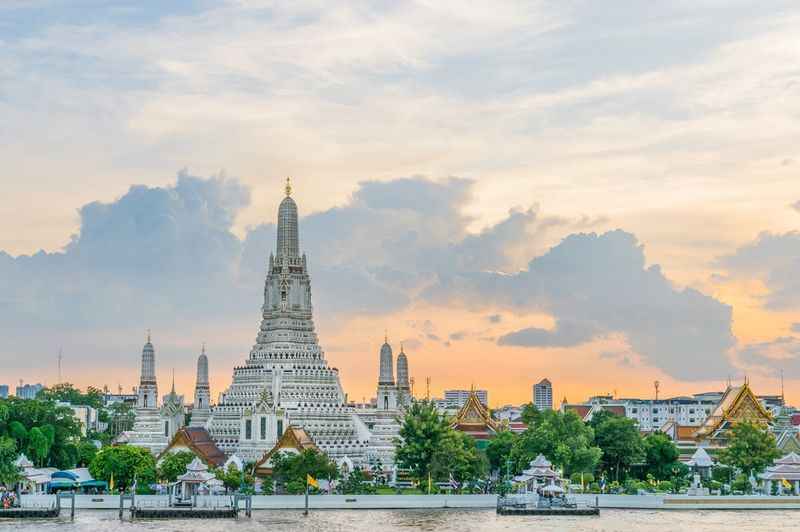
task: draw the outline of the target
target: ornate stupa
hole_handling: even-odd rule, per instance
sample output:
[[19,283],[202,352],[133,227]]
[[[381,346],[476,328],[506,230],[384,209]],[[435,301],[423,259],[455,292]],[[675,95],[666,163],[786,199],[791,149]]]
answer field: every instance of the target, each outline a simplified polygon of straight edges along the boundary
[[176,431],[183,425],[183,397],[176,394],[174,386],[174,375],[171,392],[165,396],[160,408],[158,404],[158,397],[155,364],[155,351],[148,330],[147,339],[142,351],[140,383],[137,392],[137,402],[134,425],[131,431],[124,432],[116,440],[120,443],[127,443],[146,448],[156,455],[163,451]]
[[411,392],[409,380],[409,375],[408,360],[401,342],[400,351],[397,358],[397,372],[398,404],[402,406],[409,406],[411,401]]
[[208,359],[205,350],[205,345],[203,344],[202,349],[197,361],[197,371],[195,391],[190,426],[197,427],[205,427],[211,415],[210,402],[210,392],[208,370]]
[[347,405],[347,399],[339,380],[338,370],[329,366],[319,345],[314,326],[310,279],[305,255],[300,253],[297,206],[291,195],[291,188],[287,179],[286,194],[278,209],[276,252],[269,257],[263,295],[262,318],[255,342],[245,363],[234,368],[232,383],[221,396],[208,425],[209,431],[219,447],[228,454],[235,453],[245,459],[257,459],[272,448],[289,426],[302,427],[313,439],[318,448],[337,460],[347,457],[355,463],[365,462],[371,434],[354,409]]

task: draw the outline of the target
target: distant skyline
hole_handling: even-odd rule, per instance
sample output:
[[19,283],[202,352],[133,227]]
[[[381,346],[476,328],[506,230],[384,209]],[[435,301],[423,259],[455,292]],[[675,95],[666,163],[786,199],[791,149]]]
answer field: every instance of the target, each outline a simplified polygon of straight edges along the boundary
[[191,397],[200,345],[206,342],[213,398],[230,383],[232,367],[244,361],[256,335],[267,256],[274,247],[274,221],[286,176],[291,176],[301,216],[301,246],[308,255],[320,342],[353,401],[373,396],[385,329],[396,350],[403,341],[419,396],[429,375],[434,393],[474,385],[488,390],[492,406],[530,401],[532,385],[545,377],[553,382],[553,403],[607,392],[650,397],[657,379],[662,397],[714,390],[748,375],[757,394],[779,393],[779,371],[784,370],[787,400],[800,404],[800,361],[800,112],[796,2],[751,2],[487,3],[274,4],[266,1],[189,2],[14,0],[0,4],[0,152],[4,165],[0,211],[0,384],[56,382],[58,348],[63,348],[65,382],[128,389],[136,383],[145,331],[152,328],[161,393],[168,391],[173,366],[179,392]]

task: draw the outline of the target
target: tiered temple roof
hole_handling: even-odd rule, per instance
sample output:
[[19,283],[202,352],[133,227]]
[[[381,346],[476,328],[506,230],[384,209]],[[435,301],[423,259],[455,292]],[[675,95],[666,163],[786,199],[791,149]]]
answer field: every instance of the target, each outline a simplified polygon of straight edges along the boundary
[[207,464],[215,466],[220,466],[226,462],[226,456],[217,446],[206,430],[201,427],[183,427],[176,432],[176,434],[165,449],[158,457],[159,461],[169,453],[187,450],[195,454],[195,456]]
[[270,474],[272,470],[272,464],[271,459],[276,453],[280,452],[301,453],[307,449],[320,451],[309,434],[302,427],[290,426],[284,433],[272,449],[269,450],[255,465],[256,474],[262,476]]
[[746,380],[741,386],[728,386],[718,404],[695,433],[695,439],[699,442],[706,442],[712,445],[723,446],[727,443],[727,431],[737,423],[746,421],[766,426],[772,419],[770,413],[763,407],[750,388]]
[[451,425],[454,429],[465,433],[478,440],[485,440],[490,438],[496,434],[500,428],[497,422],[493,420],[486,406],[482,404],[474,390],[471,391],[464,404],[456,416]]

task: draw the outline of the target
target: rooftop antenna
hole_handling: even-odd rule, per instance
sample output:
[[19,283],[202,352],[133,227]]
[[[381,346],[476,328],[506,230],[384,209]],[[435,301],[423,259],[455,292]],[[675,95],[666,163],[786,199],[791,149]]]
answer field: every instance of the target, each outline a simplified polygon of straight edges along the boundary
[[59,350],[58,359],[58,384],[62,383],[62,349],[60,346]]
[[660,383],[657,379],[656,381],[654,381],[655,396],[655,400],[658,401]]
[[784,384],[783,369],[781,369],[780,372],[780,380],[781,398],[781,402],[785,404],[784,388]]

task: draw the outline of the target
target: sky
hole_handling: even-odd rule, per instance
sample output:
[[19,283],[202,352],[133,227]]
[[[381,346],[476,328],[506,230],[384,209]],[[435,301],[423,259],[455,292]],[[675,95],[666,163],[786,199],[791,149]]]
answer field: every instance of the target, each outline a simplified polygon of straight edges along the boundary
[[403,343],[418,396],[453,388],[487,388],[491,406],[531,401],[531,384],[549,377],[556,398],[578,401],[595,394],[652,397],[658,380],[661,397],[717,390],[748,377],[757,394],[778,394],[783,371],[787,401],[800,403],[800,128],[800,7],[793,1],[548,2],[274,2],[257,0],[195,1],[5,0],[0,12],[0,383],[57,382],[57,355],[63,351],[63,380],[84,386],[134,387],[147,328],[152,330],[160,389],[167,392],[174,367],[177,390],[191,398],[201,344],[208,352],[213,396],[229,385],[233,366],[245,361],[257,333],[267,256],[274,247],[275,220],[286,177],[291,176],[300,214],[301,246],[308,256],[321,347],[353,401],[375,396],[379,349],[386,333],[396,352]]

